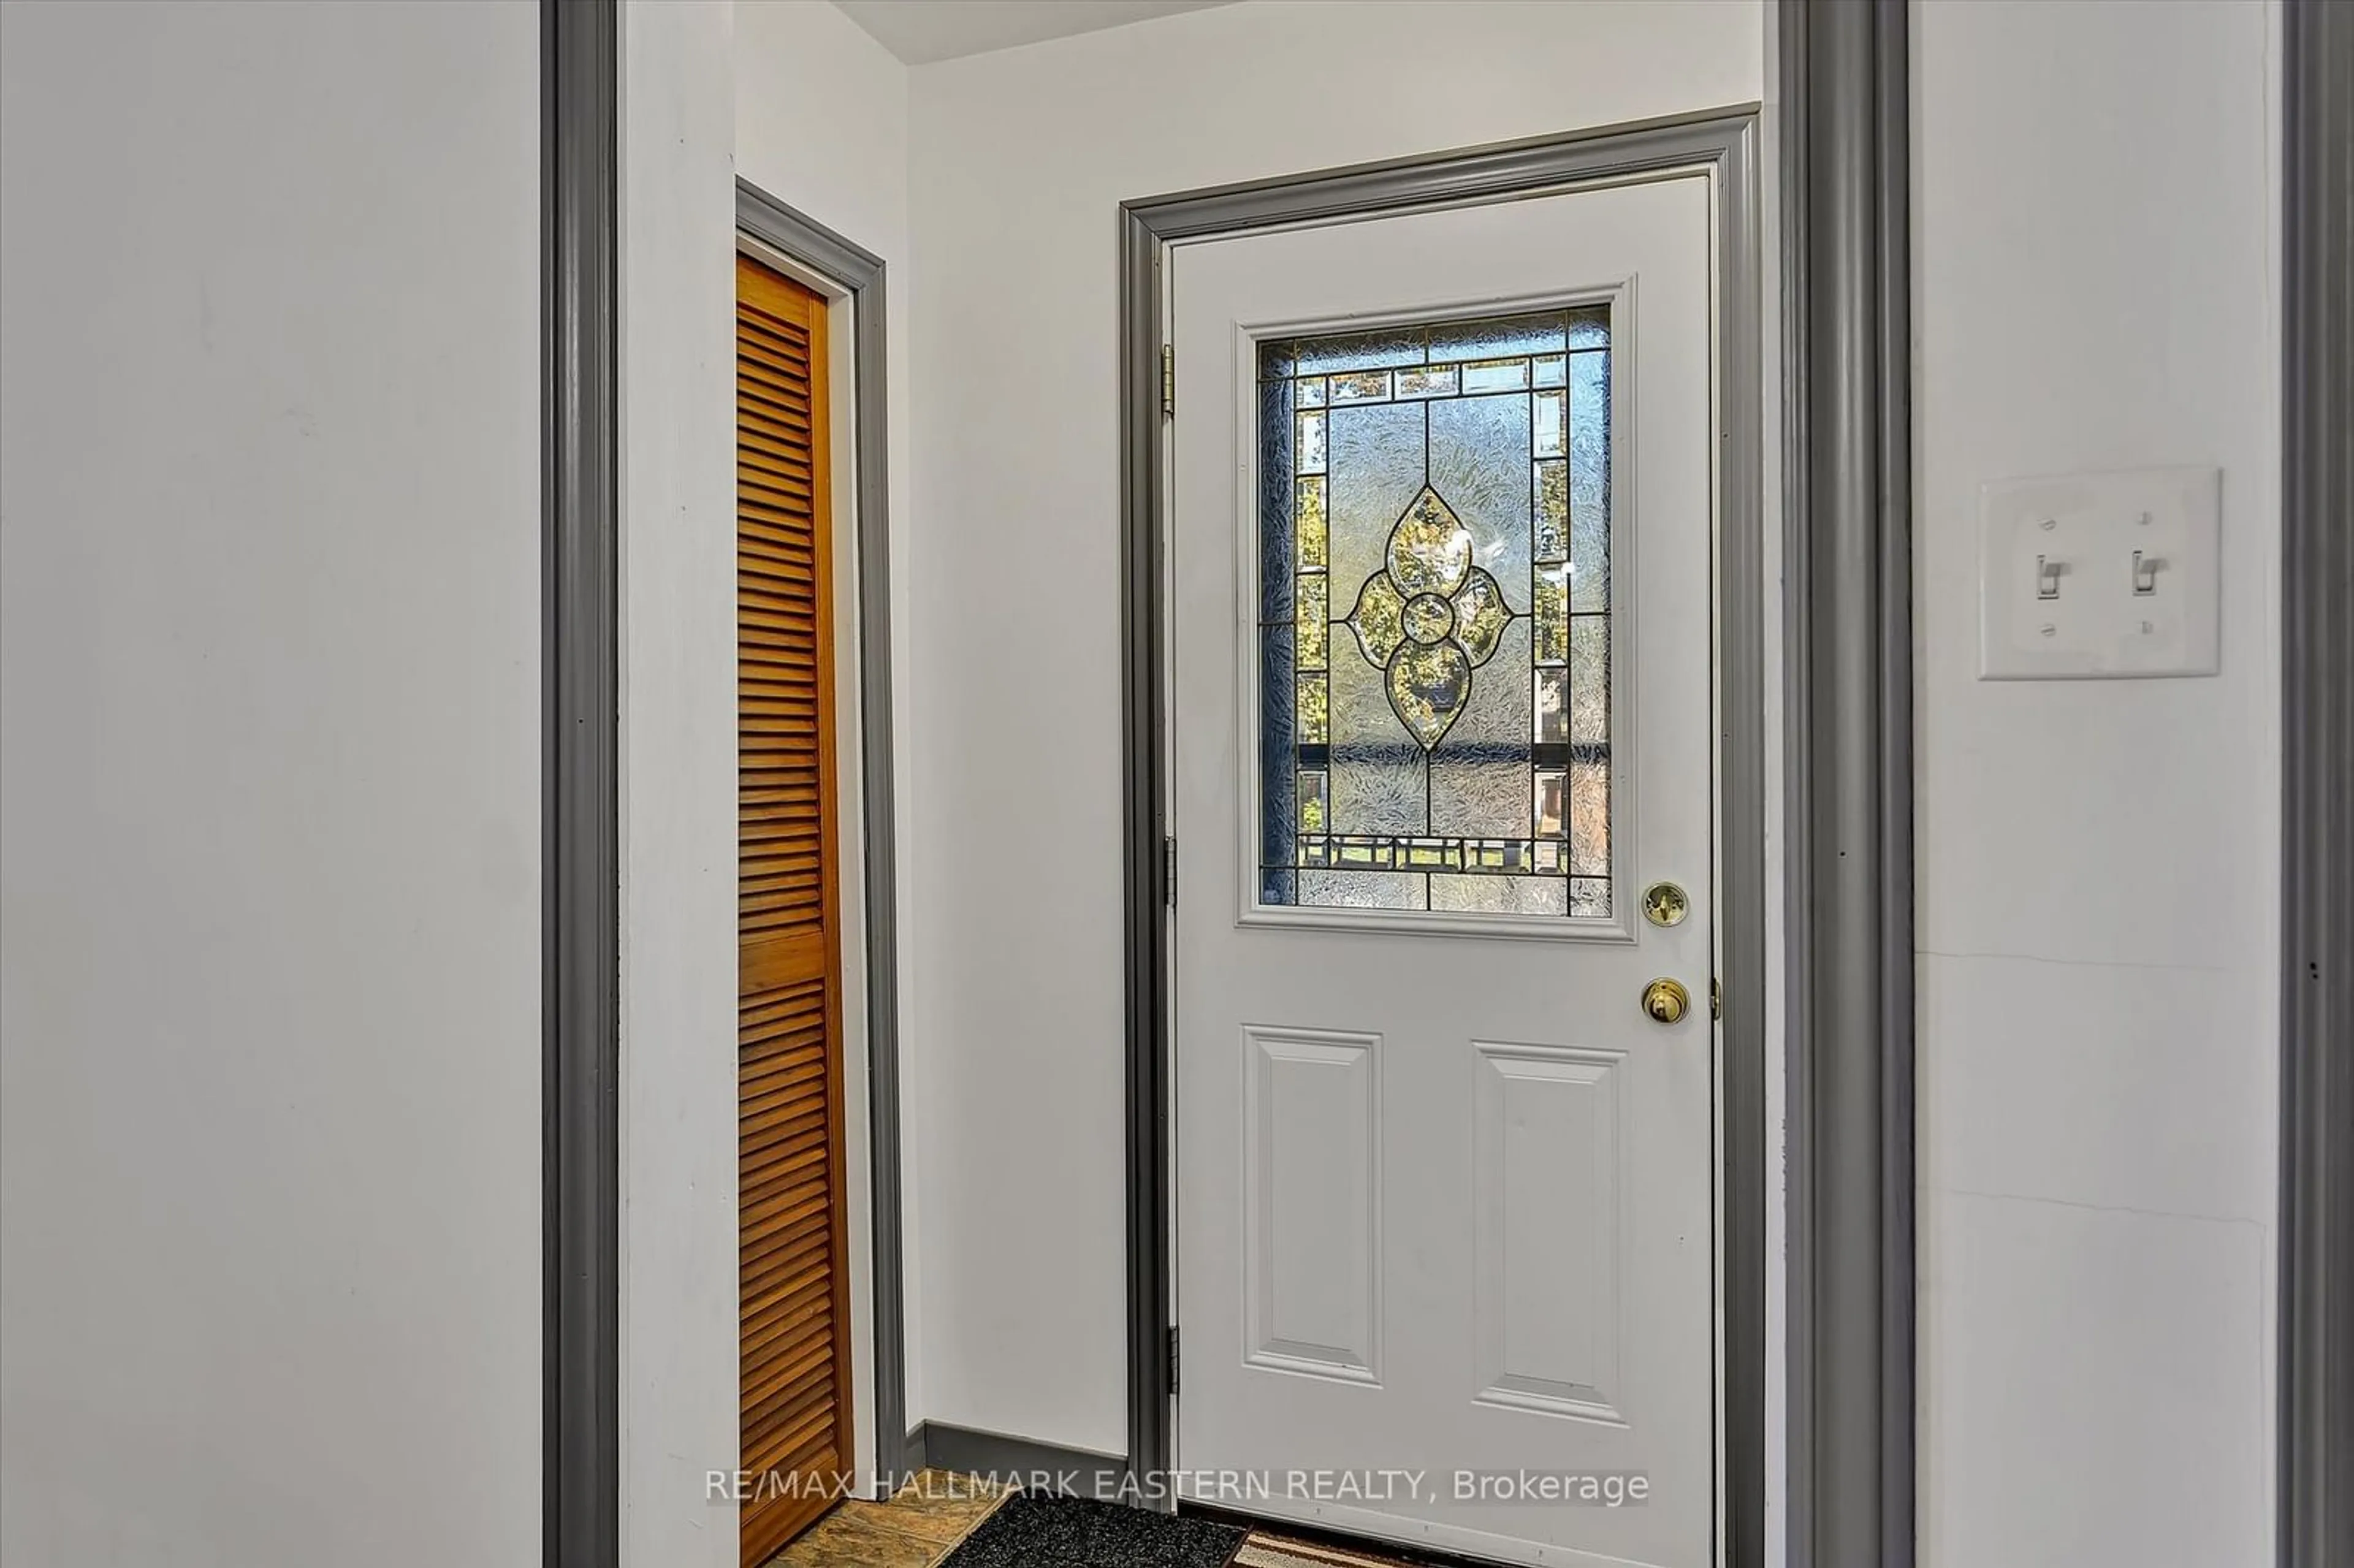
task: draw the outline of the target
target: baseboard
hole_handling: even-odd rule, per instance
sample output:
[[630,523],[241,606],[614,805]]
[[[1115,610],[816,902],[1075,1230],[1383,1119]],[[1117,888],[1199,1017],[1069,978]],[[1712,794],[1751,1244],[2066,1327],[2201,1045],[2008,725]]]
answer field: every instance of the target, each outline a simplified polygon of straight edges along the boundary
[[1118,1501],[1127,1476],[1126,1458],[928,1420],[918,1424],[908,1435],[907,1451],[910,1469],[932,1468],[980,1476],[1023,1486],[1030,1489]]
[[913,1475],[928,1467],[927,1450],[927,1425],[919,1423],[907,1432],[901,1452],[905,1474]]

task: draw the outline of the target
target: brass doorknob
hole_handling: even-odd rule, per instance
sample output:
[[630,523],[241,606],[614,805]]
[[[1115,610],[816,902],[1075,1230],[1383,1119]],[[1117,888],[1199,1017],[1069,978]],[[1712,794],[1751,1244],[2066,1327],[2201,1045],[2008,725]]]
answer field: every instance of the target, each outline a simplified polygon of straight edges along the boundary
[[1656,1022],[1665,1024],[1677,1023],[1690,1009],[1690,995],[1682,984],[1672,978],[1659,978],[1649,982],[1642,994],[1642,1007],[1646,1013]]

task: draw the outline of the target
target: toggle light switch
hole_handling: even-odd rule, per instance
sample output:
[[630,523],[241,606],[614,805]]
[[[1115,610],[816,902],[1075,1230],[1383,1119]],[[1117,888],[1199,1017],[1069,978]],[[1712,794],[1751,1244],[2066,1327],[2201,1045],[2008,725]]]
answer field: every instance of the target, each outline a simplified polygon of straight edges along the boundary
[[1981,492],[1980,582],[1981,679],[2046,679],[2211,675],[2218,670],[2220,470],[2200,466],[1998,482]]

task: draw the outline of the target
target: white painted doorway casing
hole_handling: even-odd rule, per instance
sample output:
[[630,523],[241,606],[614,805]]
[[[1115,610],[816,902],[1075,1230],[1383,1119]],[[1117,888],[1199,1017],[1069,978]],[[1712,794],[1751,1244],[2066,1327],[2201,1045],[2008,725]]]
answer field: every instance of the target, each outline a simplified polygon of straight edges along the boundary
[[[1712,189],[1698,172],[1516,201],[1178,245],[1170,254],[1171,328],[1180,410],[1172,426],[1170,818],[1180,846],[1172,926],[1177,1315],[1186,1351],[1175,1426],[1179,1469],[1266,1478],[1266,1495],[1211,1498],[1250,1511],[1528,1563],[1698,1568],[1717,1555],[1716,1056],[1707,1000],[1713,969],[1712,551],[1716,509]],[[1257,338],[1581,302],[1609,304],[1612,344],[1612,916],[1607,921],[1260,906],[1257,902]],[[1615,1507],[1458,1499],[1457,1478],[1524,1472],[1643,1480],[1644,1500]],[[1384,1494],[1339,1499],[1288,1496],[1292,1471],[1406,1472]],[[1689,891],[1690,916],[1665,929],[1639,919],[1640,888],[1666,878]],[[1675,1025],[1645,1017],[1638,998],[1654,976],[1681,980],[1696,1006]]]

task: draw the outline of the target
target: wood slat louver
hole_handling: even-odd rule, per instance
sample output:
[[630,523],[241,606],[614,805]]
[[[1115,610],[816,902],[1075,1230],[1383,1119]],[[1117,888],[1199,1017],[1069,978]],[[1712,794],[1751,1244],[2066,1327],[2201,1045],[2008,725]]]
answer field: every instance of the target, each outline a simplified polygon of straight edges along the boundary
[[851,1465],[848,1308],[835,823],[825,302],[814,293],[746,258],[737,258],[737,467],[739,865],[739,1284],[741,1462],[749,1478],[741,1519],[741,1563],[757,1568],[829,1506],[834,1478]]

